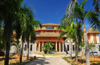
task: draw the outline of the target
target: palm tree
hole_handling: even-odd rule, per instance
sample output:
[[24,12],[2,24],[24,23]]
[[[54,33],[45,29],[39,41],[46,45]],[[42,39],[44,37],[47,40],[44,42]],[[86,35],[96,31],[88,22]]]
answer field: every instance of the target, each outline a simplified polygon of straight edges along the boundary
[[0,0],[0,10],[1,8],[0,15],[1,13],[0,18],[2,22],[3,20],[4,24],[4,38],[6,45],[6,54],[5,61],[5,65],[8,65],[9,59],[9,53],[11,40],[12,30],[13,23],[15,22],[15,17],[16,13],[19,9],[19,7],[20,7],[23,0],[11,0],[13,1],[5,0]]
[[[71,22],[67,22],[70,21],[71,18],[72,20],[72,14],[71,16],[72,11],[72,7],[73,8],[75,4],[78,0],[71,0],[69,4],[66,9],[67,14],[65,16],[62,20],[63,20],[61,24],[61,27],[65,27]],[[69,44],[70,48],[70,57],[72,60],[72,47],[71,38],[69,38],[70,46]]]
[[93,5],[95,9],[96,12],[100,12],[100,6],[99,2],[100,0],[93,0]]
[[90,59],[89,50],[89,46],[88,39],[85,26],[84,19],[87,18],[90,20],[91,26],[98,27],[99,29],[100,22],[99,22],[97,13],[93,11],[88,11],[88,12],[84,10],[84,7],[87,0],[82,0],[84,1],[80,3],[82,4],[78,5],[78,3],[76,3],[74,8],[73,11],[74,9],[73,13],[74,11],[74,16],[81,20],[83,24],[84,32],[84,39],[85,47],[86,59],[87,65],[90,65]]
[[[26,13],[26,8],[25,7],[21,7],[19,12],[18,13],[18,17],[20,17],[18,23],[19,25],[20,23],[20,29],[16,28],[18,29],[15,31],[19,31],[21,32],[17,32],[17,36],[19,34],[21,35],[17,37],[19,38],[20,37],[21,38],[21,42],[20,55],[20,64],[22,61],[23,49],[23,45],[25,41],[25,32],[27,28],[26,25],[28,23],[26,23],[28,19],[28,17]],[[17,24],[17,26],[18,26],[18,25]]]
[[67,33],[67,37],[66,35],[67,39],[70,38],[72,38],[75,43],[75,50],[76,62],[78,62],[78,54],[77,56],[78,51],[77,46],[80,45],[81,41],[82,43],[81,37],[82,39],[82,35],[81,24],[79,23],[78,22],[77,27],[75,23],[74,24],[72,21],[70,25],[65,27],[65,28],[62,29],[63,31],[60,36],[59,38],[60,40],[62,36],[66,33]]
[[26,13],[26,8],[22,7],[20,7],[18,13],[17,11],[16,17],[15,15],[16,21],[14,22],[14,26],[13,27],[16,33],[17,45],[19,45],[19,37],[21,39],[20,44],[21,42],[20,49],[20,64],[22,62],[22,58],[23,50],[23,44],[25,40],[25,33],[24,33],[26,29],[26,23],[28,19],[28,17]]
[[[29,58],[29,41],[32,42],[36,41],[35,40],[35,36],[34,27],[36,28],[42,25],[37,21],[35,19],[33,16],[34,16],[33,13],[33,12],[30,7],[29,7],[25,5],[24,6],[26,16],[27,14],[26,26],[26,30],[24,31],[27,43],[27,52],[28,50],[27,57],[27,61]],[[29,37],[30,38],[31,35],[31,39],[34,41],[30,41]]]

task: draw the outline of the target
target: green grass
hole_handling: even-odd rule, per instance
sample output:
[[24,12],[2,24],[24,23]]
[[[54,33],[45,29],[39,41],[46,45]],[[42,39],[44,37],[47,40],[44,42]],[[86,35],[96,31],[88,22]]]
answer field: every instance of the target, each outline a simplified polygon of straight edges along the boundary
[[65,60],[72,65],[79,65],[74,63],[72,63],[74,62],[67,60],[71,58],[67,57],[63,57],[64,61]]
[[46,54],[42,52],[38,52],[34,54],[36,54],[47,55],[59,55],[64,54],[66,53],[60,52],[56,53],[52,53]]
[[39,54],[44,55],[44,53],[40,52],[35,52],[35,54]]

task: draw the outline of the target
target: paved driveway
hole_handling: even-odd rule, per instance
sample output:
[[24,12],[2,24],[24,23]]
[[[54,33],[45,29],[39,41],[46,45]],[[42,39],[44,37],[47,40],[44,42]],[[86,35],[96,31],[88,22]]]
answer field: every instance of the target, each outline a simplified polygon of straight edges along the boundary
[[27,65],[70,65],[70,64],[66,62],[66,61],[61,58],[63,57],[56,57],[50,58],[38,57],[38,58],[26,64]]

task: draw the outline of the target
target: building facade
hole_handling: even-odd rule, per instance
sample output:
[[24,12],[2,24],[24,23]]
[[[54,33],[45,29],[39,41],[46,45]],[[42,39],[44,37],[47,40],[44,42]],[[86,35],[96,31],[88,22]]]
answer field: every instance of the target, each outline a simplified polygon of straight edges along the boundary
[[50,42],[53,44],[54,44],[54,45],[53,49],[57,51],[58,52],[64,52],[64,41],[65,37],[62,37],[60,41],[59,38],[60,34],[62,31],[57,30],[58,26],[59,26],[61,25],[50,23],[46,23],[48,24],[44,24],[41,26],[43,27],[35,30],[36,34],[36,41],[35,45],[36,43],[35,47],[35,51],[38,52],[43,52],[42,46],[43,47],[45,43]]
[[[70,53],[70,51],[69,46],[70,48],[69,44],[70,46],[69,41],[65,41],[66,39],[66,33],[61,39],[60,41],[59,38],[59,37],[62,31],[63,30],[57,30],[58,26],[61,26],[58,24],[49,23],[45,24],[42,24],[42,28],[35,29],[36,35],[36,39],[35,43],[30,43],[29,47],[30,49],[30,54],[34,54],[36,52],[43,52],[42,46],[43,47],[45,43],[50,42],[53,44],[54,44],[53,50],[56,50],[58,52],[63,52]],[[93,43],[94,45],[93,51],[99,52],[98,53],[98,55],[100,50],[99,47],[100,49],[99,36],[99,31],[98,30],[93,28],[89,28],[87,31],[88,39],[89,43]],[[24,46],[23,53],[26,54],[27,54],[27,48],[26,50],[27,46],[27,44],[25,41]],[[75,44],[72,40],[72,52],[74,55],[75,51]],[[80,52],[81,54],[81,49]],[[94,49],[95,47],[95,51]]]

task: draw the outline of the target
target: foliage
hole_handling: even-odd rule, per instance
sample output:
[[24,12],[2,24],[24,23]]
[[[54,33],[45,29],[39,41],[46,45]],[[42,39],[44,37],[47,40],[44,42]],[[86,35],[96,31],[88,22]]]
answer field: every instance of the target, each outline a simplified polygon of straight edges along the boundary
[[93,5],[95,9],[95,11],[100,13],[100,2],[99,4],[100,0],[93,0]]
[[50,52],[52,49],[54,45],[53,43],[48,42],[46,43],[45,43],[43,47],[42,47],[44,51],[48,51],[50,54]]
[[93,43],[89,43],[89,48],[92,52],[92,47],[94,47],[94,44]]
[[3,36],[3,25],[1,21],[0,24],[0,50],[4,49],[5,47]]
[[20,46],[18,42],[17,44],[17,40],[16,42],[14,39],[13,37],[12,40],[11,46],[15,46],[17,50],[17,53],[19,53]]
[[54,53],[47,54],[40,52],[36,53],[35,54],[47,55],[57,55],[66,54],[62,52],[60,53],[58,52],[57,54],[56,52]]

